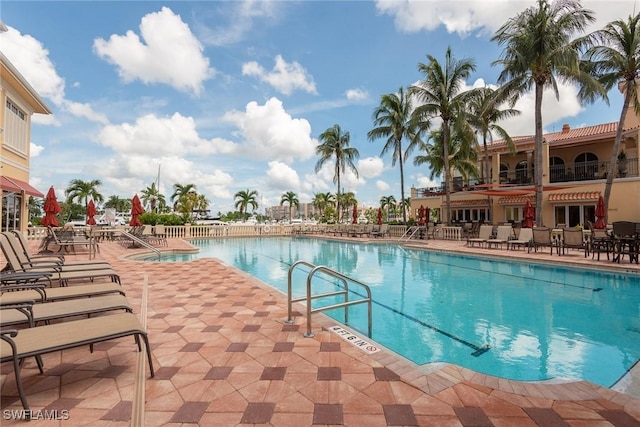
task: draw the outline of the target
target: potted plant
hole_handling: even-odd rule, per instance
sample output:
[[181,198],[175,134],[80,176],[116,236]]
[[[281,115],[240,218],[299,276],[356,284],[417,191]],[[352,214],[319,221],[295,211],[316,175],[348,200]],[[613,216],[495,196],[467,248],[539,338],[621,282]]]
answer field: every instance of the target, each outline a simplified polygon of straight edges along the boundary
[[618,155],[617,160],[618,158],[618,168],[619,176],[623,177],[626,176],[627,170],[627,158],[625,150],[621,150]]

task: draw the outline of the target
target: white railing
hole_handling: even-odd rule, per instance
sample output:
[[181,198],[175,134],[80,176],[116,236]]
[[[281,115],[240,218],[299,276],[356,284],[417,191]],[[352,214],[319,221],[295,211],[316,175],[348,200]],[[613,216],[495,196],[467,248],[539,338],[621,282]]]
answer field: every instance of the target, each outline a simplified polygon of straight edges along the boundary
[[439,235],[435,237],[445,240],[462,240],[463,231],[463,227],[448,226],[444,226],[439,229]]

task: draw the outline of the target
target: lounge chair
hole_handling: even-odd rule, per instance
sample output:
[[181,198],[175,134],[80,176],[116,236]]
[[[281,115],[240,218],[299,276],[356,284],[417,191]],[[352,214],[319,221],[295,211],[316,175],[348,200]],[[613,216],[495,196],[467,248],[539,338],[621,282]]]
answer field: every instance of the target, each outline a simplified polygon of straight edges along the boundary
[[480,225],[478,233],[478,237],[471,237],[467,239],[467,247],[474,247],[477,242],[481,248],[486,241],[490,238],[493,232],[493,225]]
[[553,249],[557,248],[557,244],[551,237],[551,230],[547,227],[535,227],[532,229],[533,237],[533,244],[534,250],[536,253],[539,247],[549,247],[551,256],[553,253]]
[[559,243],[558,254],[565,255],[565,249],[573,249],[584,250],[584,256],[587,257],[589,253],[589,249],[588,242],[584,241],[583,233],[581,229],[570,228],[570,229],[565,228],[563,231],[563,235],[561,240]]
[[509,249],[513,249],[522,247],[530,249],[532,245],[533,236],[533,232],[531,228],[521,228],[517,239],[511,240],[508,242],[507,247]]
[[[147,335],[137,317],[131,313],[115,314],[28,328],[19,330],[9,329],[0,332],[0,362],[12,362],[13,366],[17,389],[24,409],[29,414],[29,407],[22,383],[20,372],[21,360],[35,356],[40,372],[44,373],[43,367],[37,357],[45,354],[97,343],[128,336],[135,336],[138,350],[142,352],[140,338],[145,344],[151,377],[154,376],[153,362]],[[5,309],[0,306],[0,311]]]
[[120,285],[110,282],[104,282],[85,285],[76,285],[68,287],[61,287],[49,288],[42,284],[36,283],[19,283],[0,286],[0,295],[4,304],[10,304],[21,303],[30,301],[39,302],[50,302],[71,299],[86,298],[112,294],[116,294],[125,295],[124,289]]
[[97,278],[108,278],[113,282],[120,283],[119,275],[111,268],[91,268],[84,266],[73,266],[69,267],[63,266],[45,266],[39,267],[21,263],[16,252],[10,244],[6,235],[0,233],[0,246],[11,269],[17,272],[48,273],[52,273],[52,279],[58,280],[61,286],[67,285],[72,280],[77,280],[84,279],[93,280]]
[[[133,312],[126,298],[122,295],[114,294],[82,299],[66,300],[25,305],[24,302],[17,305],[15,303],[7,304],[3,298],[4,294],[0,296],[0,306],[9,307],[15,307],[15,310],[3,309],[0,321],[0,326],[4,327],[28,323],[30,320],[36,325],[40,322],[47,323],[52,320],[60,319],[77,316],[84,316],[118,310],[123,310],[129,312]],[[30,316],[26,315],[25,310],[30,311]]]
[[372,236],[377,238],[378,237],[384,237],[389,235],[389,225],[387,224],[381,224],[378,230],[371,233]]
[[490,238],[485,241],[485,246],[489,248],[495,245],[496,249],[499,244],[501,249],[504,244],[508,244],[511,239],[512,241],[513,233],[513,227],[510,225],[502,225],[497,227],[497,230],[495,238]]

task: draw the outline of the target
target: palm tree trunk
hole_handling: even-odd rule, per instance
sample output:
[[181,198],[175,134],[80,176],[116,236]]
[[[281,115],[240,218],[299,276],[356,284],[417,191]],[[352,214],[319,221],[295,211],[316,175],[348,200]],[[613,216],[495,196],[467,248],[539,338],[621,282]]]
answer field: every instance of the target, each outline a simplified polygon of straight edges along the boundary
[[337,222],[339,225],[341,217],[340,192],[340,174],[339,167],[336,172],[337,178],[337,187],[336,204],[336,208]]
[[618,124],[616,135],[609,164],[605,186],[605,191],[603,196],[605,209],[605,223],[608,223],[608,211],[609,201],[612,189],[613,182],[617,168],[617,158],[622,140],[622,133],[625,119],[630,103],[633,92],[633,86],[636,82],[633,80],[627,80],[625,83],[624,99],[623,106]]
[[[401,200],[403,204],[404,202],[405,198],[404,179],[404,172],[401,146],[399,142],[399,164],[401,183]],[[406,211],[406,207],[403,205],[403,224],[407,223]]]
[[444,164],[445,194],[446,220],[446,225],[451,225],[451,218],[450,199],[451,195],[449,173],[449,138],[450,136],[449,121],[447,120],[443,122],[443,150]]
[[[483,131],[483,139],[484,161],[484,173],[483,184],[489,184],[493,178],[489,175],[490,173],[490,168],[486,135]],[[489,208],[489,215],[488,219],[493,220],[492,209],[491,196],[487,196],[487,201]],[[486,188],[489,189],[489,187]]]
[[535,217],[536,226],[543,226],[542,215],[543,187],[542,177],[543,179],[543,155],[542,112],[543,86],[541,83],[536,82],[535,89],[535,161],[534,159],[535,173],[534,175],[536,192]]

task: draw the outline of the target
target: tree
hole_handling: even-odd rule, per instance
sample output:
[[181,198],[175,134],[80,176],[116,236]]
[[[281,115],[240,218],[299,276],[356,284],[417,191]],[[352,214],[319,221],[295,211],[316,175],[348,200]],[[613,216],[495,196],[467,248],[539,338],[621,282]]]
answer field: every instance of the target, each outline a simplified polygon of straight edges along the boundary
[[339,202],[342,207],[343,211],[343,218],[346,213],[348,218],[349,213],[349,209],[351,209],[358,204],[357,198],[353,192],[347,192],[340,195],[340,199]]
[[98,192],[97,187],[101,186],[102,182],[99,180],[84,181],[79,179],[75,179],[70,182],[70,184],[65,191],[68,203],[76,200],[79,202],[84,202],[85,212],[88,205],[88,201],[90,197],[96,202],[101,203],[104,199],[102,194]]
[[[395,167],[396,161],[399,165],[400,173],[401,198],[403,201],[405,197],[404,180],[404,163],[419,140],[420,128],[419,124],[412,115],[412,108],[411,97],[400,87],[397,94],[390,94],[382,95],[380,104],[374,111],[373,116],[375,128],[367,133],[370,142],[380,138],[387,138],[384,146],[381,152],[381,157],[390,151],[392,154],[392,161],[391,165]],[[402,140],[405,138],[409,140],[409,144],[403,153]],[[407,222],[406,211],[403,211],[403,223]]]
[[166,203],[164,194],[161,194],[155,183],[152,183],[152,185],[141,191],[141,198],[142,202],[146,205],[148,204],[151,212],[157,213],[160,207],[160,211]]
[[428,64],[420,63],[418,67],[419,71],[424,74],[424,80],[410,88],[411,92],[423,103],[414,110],[415,120],[419,121],[422,129],[428,129],[433,118],[438,117],[442,120],[441,128],[443,140],[443,148],[445,195],[445,202],[447,214],[447,224],[450,224],[451,217],[450,200],[449,152],[450,136],[452,126],[459,128],[465,127],[465,107],[467,102],[474,93],[470,91],[462,91],[462,87],[472,71],[475,71],[475,63],[470,59],[455,60],[451,52],[451,48],[448,48],[445,55],[445,61],[443,65],[434,57],[427,54]]
[[336,197],[337,203],[338,223],[340,220],[340,203],[341,181],[341,174],[346,172],[347,166],[358,178],[358,172],[354,162],[359,156],[358,150],[354,147],[350,147],[350,137],[349,132],[343,132],[339,125],[335,124],[334,126],[325,130],[319,137],[321,143],[316,148],[316,152],[320,157],[315,166],[315,173],[319,172],[323,165],[331,160],[335,161],[333,182],[337,184],[337,190]]
[[380,206],[383,211],[386,209],[387,213],[387,217],[388,221],[390,219],[392,210],[395,210],[396,204],[396,200],[394,196],[392,195],[388,195],[390,196],[382,196],[380,200]]
[[126,212],[131,210],[131,204],[130,200],[121,198],[116,195],[111,195],[104,204],[104,208],[111,208],[116,209],[117,212]]
[[626,21],[618,20],[609,23],[601,30],[592,33],[589,37],[591,47],[586,51],[587,68],[597,79],[607,91],[617,86],[623,93],[624,99],[607,173],[604,196],[605,210],[607,214],[604,221],[608,221],[608,208],[613,182],[617,168],[618,157],[620,150],[625,119],[631,103],[636,112],[640,115],[640,103],[638,99],[636,80],[640,74],[640,13],[634,16],[630,15]]
[[193,195],[197,195],[196,185],[191,183],[183,185],[177,183],[173,185],[174,191],[170,198],[171,201],[175,210],[179,212],[185,216],[189,215],[190,216],[195,206]]
[[578,95],[581,100],[586,101],[592,100],[595,93],[599,91],[597,83],[594,78],[580,69],[580,50],[584,40],[574,38],[584,31],[587,25],[595,20],[593,12],[582,7],[578,0],[538,0],[537,5],[528,8],[516,16],[511,18],[497,30],[492,39],[504,48],[499,59],[492,64],[503,67],[497,82],[513,85],[515,97],[535,89],[535,139],[534,178],[536,190],[535,219],[538,226],[542,225],[543,179],[543,139],[542,110],[543,90],[547,87],[553,88],[556,98],[559,97],[558,80],[579,83],[581,87]]
[[323,217],[325,213],[326,208],[335,204],[335,196],[331,193],[327,192],[325,193],[318,193],[314,195],[312,202],[313,206],[318,209],[321,217]]
[[253,210],[258,209],[258,204],[256,200],[258,193],[256,190],[251,190],[250,189],[238,191],[234,196],[235,202],[235,206],[239,211],[241,215],[246,212],[247,208],[251,206]]
[[291,223],[292,217],[292,207],[294,206],[298,207],[299,203],[297,195],[292,191],[288,191],[281,196],[280,204],[281,206],[288,202],[289,206],[289,217]]

